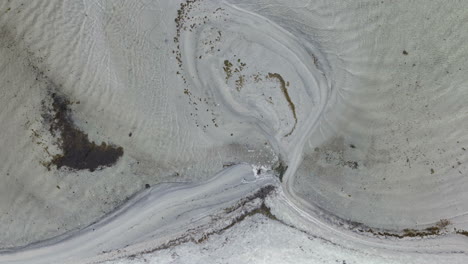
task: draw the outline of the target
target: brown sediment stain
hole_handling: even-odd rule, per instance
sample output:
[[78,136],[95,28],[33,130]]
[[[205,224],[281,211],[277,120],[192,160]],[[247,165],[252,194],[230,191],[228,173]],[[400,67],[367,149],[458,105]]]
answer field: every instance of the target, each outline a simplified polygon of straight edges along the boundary
[[87,134],[76,127],[72,120],[70,106],[71,102],[65,97],[54,93],[51,94],[52,106],[45,115],[45,121],[50,123],[49,131],[53,136],[57,137],[57,145],[61,152],[61,154],[52,155],[52,160],[43,164],[50,170],[51,166],[55,166],[59,169],[65,167],[74,170],[86,170],[93,171],[104,167],[113,165],[123,154],[123,147],[111,145],[103,142],[99,146],[94,142],[90,142]]
[[281,90],[285,98],[289,105],[289,107],[292,112],[295,122],[293,127],[289,133],[284,136],[286,137],[292,134],[297,124],[297,118],[295,108],[295,106],[290,97],[288,91],[286,87],[286,83],[281,75],[277,73],[268,73],[268,74],[266,77],[266,78],[271,79],[276,79],[279,81]]

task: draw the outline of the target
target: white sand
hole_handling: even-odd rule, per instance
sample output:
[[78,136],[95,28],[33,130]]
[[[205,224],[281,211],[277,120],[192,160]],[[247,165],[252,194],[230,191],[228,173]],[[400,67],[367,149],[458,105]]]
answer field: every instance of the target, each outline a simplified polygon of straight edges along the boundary
[[[0,263],[90,263],[112,259],[118,263],[139,263],[149,258],[154,263],[218,263],[218,259],[231,263],[357,263],[463,263],[467,262],[466,237],[455,233],[455,228],[468,230],[468,216],[466,165],[468,148],[466,90],[466,4],[462,2],[426,1],[335,1],[235,0],[224,2],[205,0],[190,2],[170,1],[50,1],[0,1],[0,114],[1,126],[0,179]],[[49,104],[51,92],[57,92],[75,103],[70,106],[74,124],[96,142],[106,142],[124,147],[124,154],[114,166],[92,172],[84,170],[48,169],[42,164],[60,152],[45,120],[43,103]],[[256,214],[220,233],[241,211],[259,207],[259,199],[230,215],[223,210],[267,184],[273,184],[279,189],[267,201],[278,222]],[[421,230],[433,226],[443,218],[451,222],[438,236],[397,239],[360,232],[349,223],[361,223],[359,228],[399,234],[406,228]],[[156,248],[170,240],[188,236],[197,238],[214,231],[219,232],[198,245],[191,242],[143,255],[138,253]],[[281,159],[289,169],[279,183],[269,170]],[[251,174],[259,166],[266,169],[259,175]],[[238,245],[252,244],[252,248]]]

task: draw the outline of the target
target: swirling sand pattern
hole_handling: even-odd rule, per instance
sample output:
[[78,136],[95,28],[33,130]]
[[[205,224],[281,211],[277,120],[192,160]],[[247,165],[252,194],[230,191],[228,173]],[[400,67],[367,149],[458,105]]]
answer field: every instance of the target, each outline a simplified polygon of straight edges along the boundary
[[[209,119],[212,115],[215,131],[226,122],[221,118],[241,118],[259,125],[267,136],[275,138],[283,149],[291,139],[285,139],[297,131],[302,132],[311,115],[319,113],[323,107],[329,89],[322,72],[317,67],[317,57],[321,55],[316,49],[311,49],[309,45],[304,45],[302,41],[272,22],[262,17],[227,4],[209,8],[207,6],[199,7],[199,2],[193,1],[182,7],[178,19],[178,34],[174,41],[178,48],[173,51],[182,70],[178,73],[186,85],[184,92],[198,112],[200,103],[216,105],[224,114],[220,115],[213,111],[205,113],[197,113],[198,120]],[[209,94],[209,99],[195,100]]]

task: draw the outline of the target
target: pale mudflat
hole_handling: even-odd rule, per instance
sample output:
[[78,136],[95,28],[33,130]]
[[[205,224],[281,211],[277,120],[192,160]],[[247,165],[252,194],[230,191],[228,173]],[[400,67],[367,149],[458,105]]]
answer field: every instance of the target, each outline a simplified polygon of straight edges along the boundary
[[[140,263],[146,259],[155,263],[191,263],[225,258],[227,263],[306,263],[422,263],[463,263],[467,261],[468,207],[467,148],[467,95],[466,3],[395,1],[224,1],[52,1],[5,1],[0,4],[0,107],[1,131],[0,204],[0,263],[95,263],[109,260],[113,263]],[[237,244],[252,243],[253,252]],[[277,258],[266,258],[282,250]]]

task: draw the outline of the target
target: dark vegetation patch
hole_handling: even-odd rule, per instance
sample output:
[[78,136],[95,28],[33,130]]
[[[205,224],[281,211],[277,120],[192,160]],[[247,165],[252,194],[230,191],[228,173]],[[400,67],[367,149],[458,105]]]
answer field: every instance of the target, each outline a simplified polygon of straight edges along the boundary
[[246,80],[246,76],[242,74],[241,73],[246,66],[246,63],[244,63],[239,59],[238,59],[235,65],[228,60],[224,60],[224,64],[223,69],[225,73],[226,77],[225,78],[226,83],[228,83],[229,79],[236,73],[238,74],[238,78],[235,81],[235,83],[236,89],[239,93],[244,86]]
[[283,177],[288,167],[282,160],[278,160],[280,161],[273,167],[273,172],[274,170],[280,180],[282,183]]
[[[176,47],[173,51],[175,55],[179,68],[182,70],[183,66],[182,59],[182,52],[180,46],[180,39],[183,32],[189,30],[191,31],[198,23],[190,23],[193,18],[189,16],[190,11],[195,7],[198,0],[188,0],[180,4],[180,8],[177,11],[177,17],[175,18],[176,28],[176,35],[173,40]],[[185,84],[186,80],[184,76],[181,76]],[[207,23],[204,20],[203,23]]]
[[227,168],[235,165],[238,163],[230,162],[225,163],[223,164],[223,168]]
[[224,63],[224,65],[223,69],[226,75],[225,79],[227,83],[227,81],[232,77],[232,69],[233,65],[229,60],[225,60]]
[[197,243],[201,243],[208,239],[210,235],[215,234],[219,234],[228,229],[241,222],[247,218],[248,216],[252,216],[257,214],[261,214],[268,218],[272,220],[279,221],[271,212],[270,208],[266,205],[264,201],[259,205],[261,206],[257,208],[247,212],[240,215],[234,219],[232,221],[230,224],[223,228],[218,231],[214,232],[211,233],[202,237],[202,238],[195,241]]
[[468,237],[468,231],[464,230],[456,230],[456,233],[461,235],[466,236]]
[[49,153],[48,145],[40,141],[41,135],[36,131],[32,129],[32,137],[37,140],[36,144],[44,146],[45,152],[52,158],[49,162],[41,162],[49,171],[52,166],[59,168],[64,167],[77,170],[84,169],[95,170],[101,166],[108,166],[114,163],[123,153],[123,149],[119,147],[110,146],[105,143],[99,145],[89,141],[88,136],[76,127],[72,121],[69,105],[74,104],[80,104],[80,101],[72,102],[65,97],[52,92],[59,91],[63,86],[57,83],[47,74],[52,70],[46,66],[44,57],[40,56],[40,50],[34,51],[22,41],[20,36],[15,31],[11,32],[4,26],[0,28],[0,47],[9,49],[14,54],[19,54],[17,59],[24,62],[29,71],[35,78],[35,84],[29,88],[34,88],[38,84],[48,87],[48,94],[51,100],[44,100],[42,103],[44,125],[57,140],[55,144],[62,154],[53,155]]
[[345,165],[352,169],[358,169],[359,167],[359,163],[355,161],[348,161],[344,162]]
[[123,154],[123,148],[118,146],[111,145],[103,142],[99,145],[94,142],[90,142],[87,134],[77,128],[72,119],[69,106],[71,103],[66,97],[53,93],[51,95],[52,105],[44,116],[46,122],[50,123],[49,131],[54,136],[58,138],[57,145],[61,151],[61,154],[54,155],[51,160],[45,164],[48,169],[52,166],[56,166],[57,169],[64,167],[74,170],[85,170],[94,171],[100,168],[113,165]]
[[403,238],[408,237],[424,237],[429,236],[440,235],[444,228],[451,224],[449,220],[445,219],[441,219],[440,221],[435,224],[436,225],[421,230],[413,229],[404,229],[402,233],[396,233],[384,231],[375,231],[371,229],[366,230],[366,231],[375,235],[389,237]]
[[234,206],[230,208],[225,209],[225,213],[230,213],[243,206],[247,203],[255,199],[261,199],[262,201],[260,206],[252,210],[244,212],[240,215],[233,219],[230,224],[219,230],[215,231],[209,233],[204,235],[203,237],[193,242],[197,243],[201,243],[208,239],[211,235],[215,234],[219,234],[228,229],[241,222],[247,218],[248,216],[252,216],[257,214],[261,214],[272,220],[279,221],[271,212],[270,208],[265,204],[265,199],[276,187],[269,185],[262,188],[254,194],[247,197],[241,200],[241,202]]
[[[319,153],[318,155],[323,155],[323,158],[327,164],[333,164],[337,166],[348,167],[352,169],[358,169],[360,165],[358,161],[350,160],[346,160],[343,154],[343,148],[339,145],[335,145],[341,143],[337,142],[336,143],[332,143],[325,146],[321,148],[317,147],[313,148],[315,152]],[[350,143],[349,147],[356,150],[356,146]],[[318,157],[321,158],[320,156]]]
[[269,185],[262,188],[253,194],[248,196],[240,201],[240,202],[233,206],[225,209],[225,213],[230,213],[236,210],[241,207],[242,207],[249,202],[255,199],[259,199],[263,200],[276,188],[273,186]]

